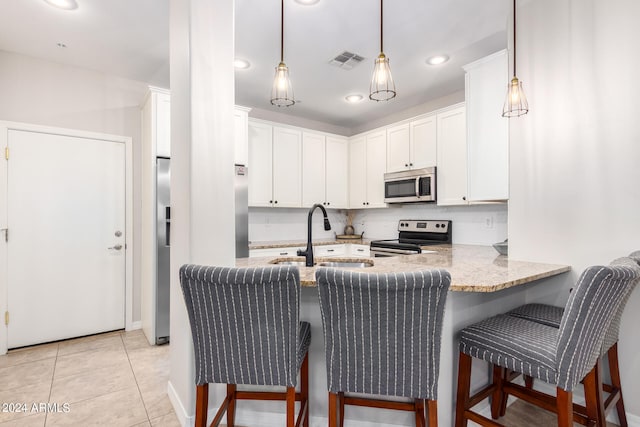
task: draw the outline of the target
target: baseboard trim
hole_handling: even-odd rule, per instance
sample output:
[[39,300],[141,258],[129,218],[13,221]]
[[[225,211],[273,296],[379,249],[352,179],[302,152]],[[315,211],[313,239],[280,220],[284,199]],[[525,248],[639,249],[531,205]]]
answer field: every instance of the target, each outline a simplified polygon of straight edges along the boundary
[[188,414],[181,401],[170,380],[168,383],[167,390],[168,396],[171,403],[181,426],[187,427],[188,426],[193,426],[195,420],[194,417]]
[[137,330],[142,328],[142,322],[140,321],[135,321],[137,322],[132,322],[126,329],[126,331],[130,331]]
[[628,412],[627,413],[627,419],[629,427],[640,427],[640,416],[632,414]]

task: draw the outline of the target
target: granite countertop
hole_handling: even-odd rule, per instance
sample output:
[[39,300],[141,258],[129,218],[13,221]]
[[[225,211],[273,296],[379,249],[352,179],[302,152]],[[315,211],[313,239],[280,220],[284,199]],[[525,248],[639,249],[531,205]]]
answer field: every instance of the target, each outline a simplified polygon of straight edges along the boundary
[[[249,242],[249,249],[265,249],[291,247],[306,247],[306,240],[281,240],[277,241],[269,241]],[[346,239],[330,238],[328,239],[317,239],[312,242],[313,246],[317,246],[341,244],[362,244],[369,245],[370,242],[375,239],[366,238],[352,239]]]
[[[314,262],[349,260],[360,259],[374,263],[373,267],[346,269],[348,270],[371,273],[383,273],[411,271],[433,268],[443,268],[449,271],[452,278],[451,291],[466,292],[494,292],[570,271],[570,266],[511,260],[506,256],[500,255],[490,246],[463,245],[437,245],[423,248],[435,252],[391,257],[365,258],[349,257],[333,258],[316,257]],[[236,267],[253,267],[270,265],[281,260],[291,260],[304,261],[304,257],[276,258],[270,257],[236,259]],[[301,285],[308,287],[315,287],[315,267],[304,267],[300,268]]]

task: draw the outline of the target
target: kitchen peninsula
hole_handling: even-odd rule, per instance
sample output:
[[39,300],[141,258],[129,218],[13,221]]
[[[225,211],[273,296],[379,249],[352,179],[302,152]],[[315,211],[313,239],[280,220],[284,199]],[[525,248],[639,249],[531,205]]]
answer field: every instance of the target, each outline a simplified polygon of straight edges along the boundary
[[[360,261],[373,266],[356,268],[345,268],[345,270],[372,273],[388,273],[410,271],[433,268],[443,268],[451,272],[452,282],[446,304],[441,346],[440,375],[438,390],[438,407],[439,425],[453,426],[457,359],[457,332],[472,323],[526,303],[526,289],[541,284],[540,280],[570,271],[570,266],[535,263],[510,259],[506,256],[498,255],[492,247],[454,244],[423,247],[423,254],[373,258],[355,257],[316,257],[315,267],[304,267],[304,261],[304,257],[269,257],[245,258],[236,260],[237,267],[253,267],[271,265],[281,262],[303,262],[299,268],[302,286],[300,316],[302,320],[310,322],[312,326],[312,341],[310,349],[310,405],[312,425],[320,425],[319,417],[327,418],[326,373],[322,326],[315,283],[315,271],[322,262]],[[346,414],[346,420],[360,421],[354,425],[368,425],[409,426],[414,425],[413,414],[400,411],[375,411],[370,408],[348,407]],[[266,413],[261,410],[244,411],[238,407],[238,423],[250,423],[251,419],[263,419],[266,425],[277,425],[283,414]],[[473,369],[472,388],[484,385],[488,379],[487,370]],[[252,404],[243,402],[242,408]]]

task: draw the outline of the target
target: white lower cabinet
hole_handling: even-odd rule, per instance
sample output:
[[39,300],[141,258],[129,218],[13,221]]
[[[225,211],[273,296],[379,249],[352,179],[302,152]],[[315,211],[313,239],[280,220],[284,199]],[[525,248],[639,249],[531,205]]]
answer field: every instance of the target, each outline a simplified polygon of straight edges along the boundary
[[337,245],[330,245],[314,246],[314,257],[329,257],[342,256],[347,254],[347,244],[339,244]]
[[[369,257],[369,246],[361,244],[333,244],[329,245],[318,245],[314,246],[314,257],[340,257],[344,256],[365,257]],[[297,256],[297,251],[306,249],[306,246],[298,246],[294,247],[273,248],[255,249],[249,250],[249,257],[290,257]]]
[[258,257],[290,257],[297,256],[297,251],[306,249],[302,246],[297,247],[270,248],[260,249],[251,249],[249,252],[249,258]]
[[370,249],[369,245],[359,244],[349,244],[348,247],[347,255],[351,256],[368,257],[370,256]]

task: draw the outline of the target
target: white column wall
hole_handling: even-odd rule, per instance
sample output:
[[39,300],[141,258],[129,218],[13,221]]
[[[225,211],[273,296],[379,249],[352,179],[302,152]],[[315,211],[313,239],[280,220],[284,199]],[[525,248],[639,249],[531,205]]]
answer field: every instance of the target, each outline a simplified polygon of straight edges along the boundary
[[[510,258],[573,265],[573,273],[550,281],[548,286],[538,286],[529,293],[528,300],[565,303],[570,287],[583,269],[591,264],[606,264],[613,259],[640,248],[640,124],[638,110],[640,56],[638,52],[640,4],[637,0],[537,0],[519,3],[518,22],[517,70],[529,99],[530,113],[518,119],[511,119],[509,233]],[[640,321],[640,290],[636,289],[624,313],[620,342],[620,359],[626,408],[636,423],[640,423],[640,358],[640,342],[634,329]]]
[[[235,245],[233,143],[234,76],[233,71],[233,0],[170,0],[172,123],[172,171],[171,182],[172,204],[171,292],[171,338],[169,396],[182,425],[192,425],[195,406],[194,363],[189,323],[180,286],[178,273],[180,266],[186,263],[233,266],[235,257]],[[211,401],[220,401],[219,387],[210,387]]]

